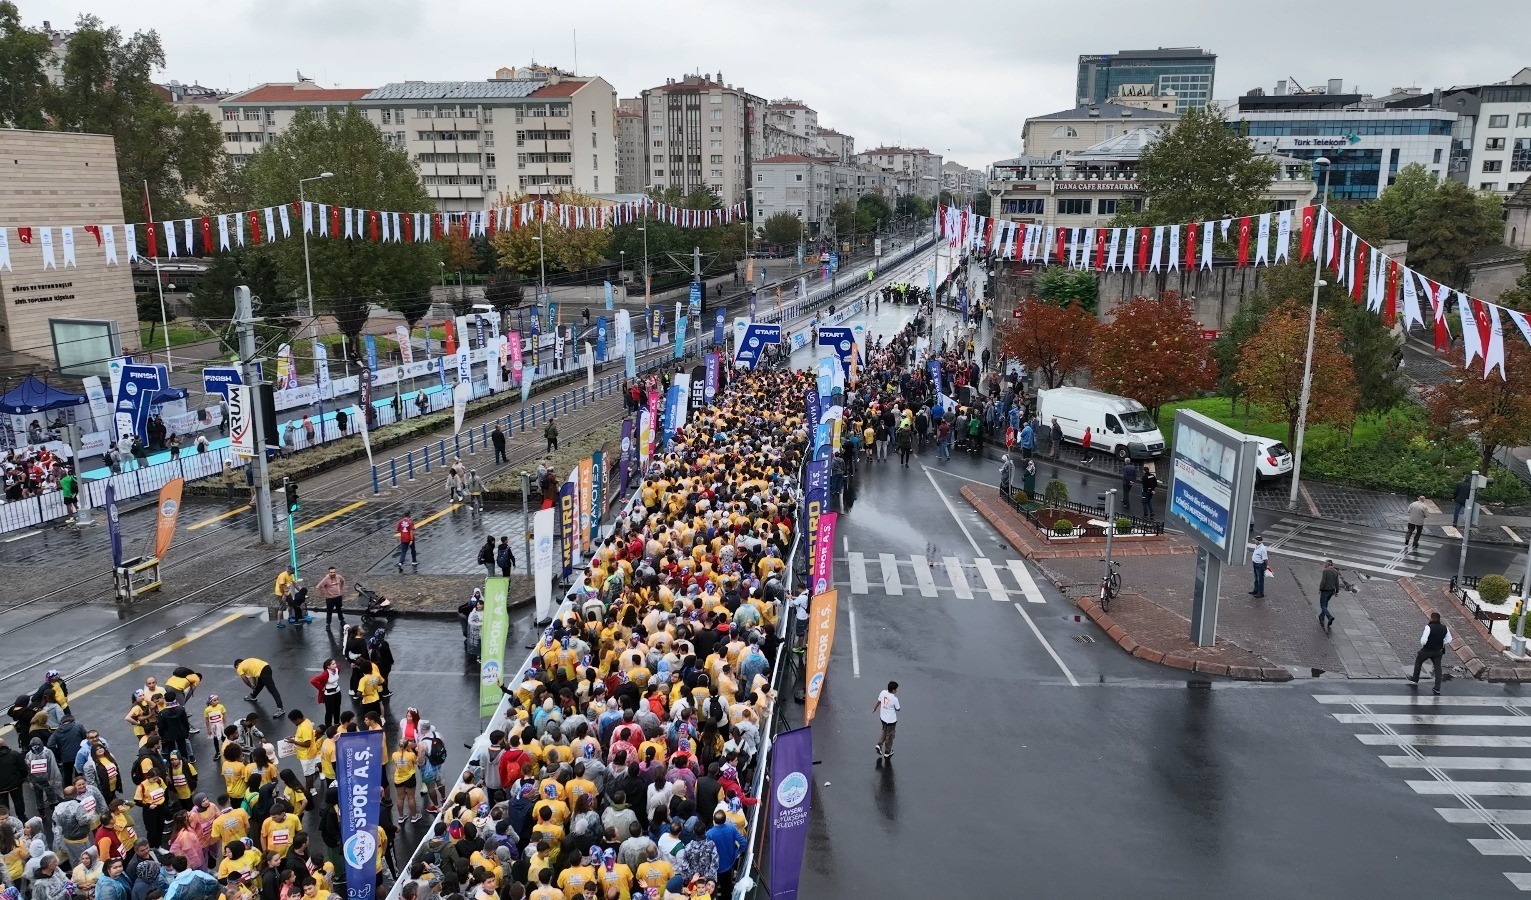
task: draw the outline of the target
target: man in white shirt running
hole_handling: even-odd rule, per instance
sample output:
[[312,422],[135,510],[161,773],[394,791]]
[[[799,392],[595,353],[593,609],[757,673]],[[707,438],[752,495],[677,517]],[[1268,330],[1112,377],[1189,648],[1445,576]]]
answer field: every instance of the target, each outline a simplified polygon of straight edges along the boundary
[[890,681],[886,689],[879,694],[873,710],[878,713],[881,724],[881,734],[876,746],[880,759],[890,759],[893,754],[892,747],[894,739],[900,703],[896,695],[899,687],[897,681]]

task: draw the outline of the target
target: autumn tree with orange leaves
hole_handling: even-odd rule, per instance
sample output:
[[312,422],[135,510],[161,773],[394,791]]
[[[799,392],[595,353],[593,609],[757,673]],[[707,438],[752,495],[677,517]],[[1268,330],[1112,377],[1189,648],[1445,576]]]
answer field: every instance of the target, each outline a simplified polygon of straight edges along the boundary
[[1096,331],[1091,369],[1092,382],[1099,389],[1139,401],[1155,416],[1162,405],[1214,387],[1217,370],[1209,342],[1202,337],[1202,329],[1191,303],[1174,291],[1166,291],[1157,298],[1139,296],[1115,308],[1111,320]]
[[1484,377],[1480,361],[1454,373],[1454,378],[1430,388],[1426,394],[1429,418],[1432,424],[1443,429],[1452,437],[1477,442],[1481,453],[1480,471],[1488,473],[1494,453],[1501,447],[1524,445],[1531,441],[1531,381],[1520,375],[1531,369],[1531,352],[1507,332],[1504,342],[1506,379],[1496,370]]
[[1033,297],[1021,301],[1016,308],[1018,313],[999,328],[1001,357],[1019,359],[1037,378],[1039,387],[1055,388],[1061,386],[1069,375],[1089,366],[1097,322],[1094,315],[1078,305],[1058,306]]
[[[1257,332],[1242,344],[1236,375],[1242,394],[1248,401],[1288,424],[1288,446],[1295,444],[1304,370],[1309,312],[1305,304],[1289,301],[1271,311]],[[1326,315],[1320,312],[1314,334],[1311,390],[1307,415],[1308,423],[1346,424],[1355,418],[1358,393],[1350,357],[1343,350],[1344,335],[1340,329],[1330,324]]]

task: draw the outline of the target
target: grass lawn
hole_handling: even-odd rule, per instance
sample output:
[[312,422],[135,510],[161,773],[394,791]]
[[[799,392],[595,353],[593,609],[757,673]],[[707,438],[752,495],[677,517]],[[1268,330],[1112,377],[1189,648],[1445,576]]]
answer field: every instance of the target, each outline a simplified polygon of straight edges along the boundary
[[[171,322],[169,326],[170,346],[176,347],[208,340],[217,336],[205,328]],[[158,322],[140,322],[140,341],[142,346],[152,349],[163,348],[165,340],[165,328]]]
[[[1162,434],[1172,439],[1175,410],[1183,408],[1193,410],[1241,432],[1284,441],[1288,441],[1288,427],[1285,421],[1271,418],[1267,412],[1258,407],[1248,406],[1240,400],[1235,413],[1234,406],[1227,397],[1209,397],[1168,404],[1160,408],[1158,422]],[[1375,444],[1379,438],[1384,419],[1384,414],[1362,416],[1355,424],[1353,444],[1367,446]],[[1313,442],[1319,435],[1343,442],[1346,436],[1345,430],[1326,424],[1314,424],[1309,426],[1307,440]]]

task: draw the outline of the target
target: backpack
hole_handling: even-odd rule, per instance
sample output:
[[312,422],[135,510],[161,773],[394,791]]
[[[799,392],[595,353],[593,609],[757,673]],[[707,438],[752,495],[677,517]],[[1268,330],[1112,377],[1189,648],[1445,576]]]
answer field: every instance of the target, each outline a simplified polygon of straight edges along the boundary
[[440,766],[446,762],[448,754],[447,748],[443,740],[438,737],[430,739],[430,747],[427,753],[427,759],[430,764],[434,766]]

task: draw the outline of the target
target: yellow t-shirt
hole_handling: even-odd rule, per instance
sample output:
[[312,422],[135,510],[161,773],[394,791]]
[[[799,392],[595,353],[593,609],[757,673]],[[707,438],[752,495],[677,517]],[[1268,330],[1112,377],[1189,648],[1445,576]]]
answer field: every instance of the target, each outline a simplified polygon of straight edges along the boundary
[[379,702],[382,688],[382,680],[374,664],[371,672],[360,678],[359,687],[363,704],[373,704]]
[[596,879],[596,874],[593,868],[589,866],[571,866],[563,871],[557,879],[559,887],[563,889],[566,900],[574,900],[584,893],[584,885]]
[[280,597],[285,597],[294,582],[293,576],[284,569],[276,578],[274,588],[274,594]]
[[244,658],[236,667],[236,674],[242,677],[256,678],[269,665],[265,661],[257,658]]
[[135,802],[142,807],[153,808],[162,808],[167,801],[169,795],[167,786],[164,780],[150,777],[146,779],[137,786],[134,795]]
[[196,776],[197,771],[192,763],[188,761],[182,761],[179,767],[171,767],[169,775],[169,782],[177,797],[182,800],[188,800],[192,797],[191,780]]
[[260,851],[252,847],[242,856],[231,859],[226,856],[221,860],[217,870],[217,876],[220,881],[226,881],[232,873],[252,872],[260,863],[261,857]]
[[280,817],[272,816],[262,824],[262,847],[269,852],[275,852],[284,858],[289,851],[293,840],[301,828],[300,820],[294,815],[290,813]]
[[225,724],[227,709],[220,703],[218,704],[208,704],[204,710],[204,719],[210,736],[216,739],[221,738]]
[[304,719],[296,728],[293,739],[296,750],[296,755],[299,760],[311,760],[317,757],[320,752],[320,744],[315,738],[315,730],[311,721]]
[[607,893],[614,887],[618,889],[617,897],[631,895],[631,886],[634,876],[630,868],[624,864],[618,863],[609,870],[602,866],[597,871],[599,880]]
[[674,874],[673,866],[662,858],[644,862],[639,865],[637,872],[637,880],[649,889],[663,890],[667,883]]
[[333,738],[325,737],[322,742],[320,752],[320,766],[322,774],[328,779],[334,779],[336,775],[336,749]]
[[391,756],[394,768],[394,783],[400,785],[404,784],[415,775],[418,763],[416,754],[406,747],[402,747]]
[[570,808],[565,802],[559,799],[544,799],[535,804],[532,813],[534,822],[541,822],[541,809],[547,808],[552,810],[552,823],[562,826],[567,821],[570,815]]
[[212,827],[211,832],[216,841],[218,847],[223,847],[234,840],[241,840],[247,837],[250,823],[249,816],[242,808],[235,806],[230,811],[222,813],[215,818]]

